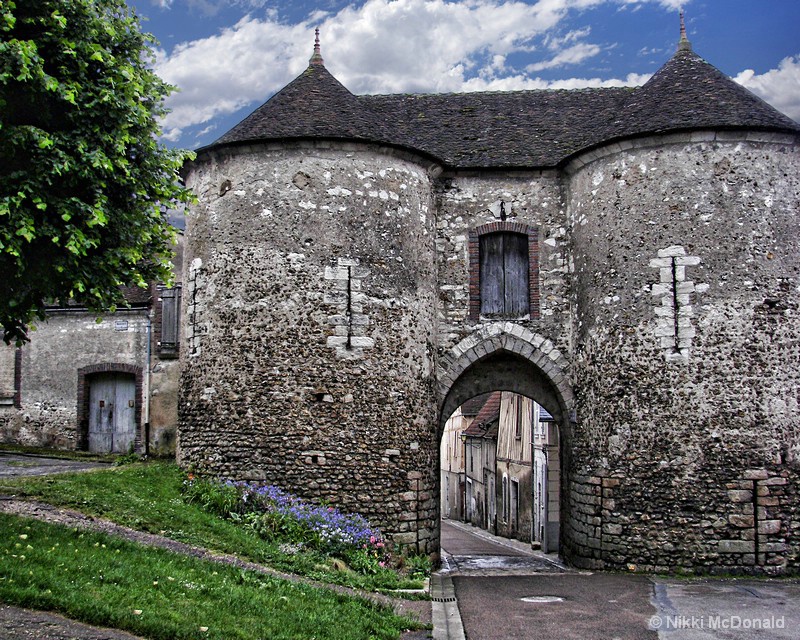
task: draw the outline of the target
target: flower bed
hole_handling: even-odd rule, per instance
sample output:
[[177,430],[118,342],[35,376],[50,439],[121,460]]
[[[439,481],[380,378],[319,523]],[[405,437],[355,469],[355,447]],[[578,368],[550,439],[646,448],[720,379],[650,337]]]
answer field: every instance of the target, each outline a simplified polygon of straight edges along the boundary
[[380,531],[360,515],[345,513],[331,506],[311,504],[275,486],[259,483],[199,479],[190,474],[184,484],[184,496],[187,501],[197,503],[219,516],[237,521],[264,539],[282,543],[283,549],[296,552],[307,548],[345,561],[351,569],[361,573],[376,573],[389,566],[390,556]]

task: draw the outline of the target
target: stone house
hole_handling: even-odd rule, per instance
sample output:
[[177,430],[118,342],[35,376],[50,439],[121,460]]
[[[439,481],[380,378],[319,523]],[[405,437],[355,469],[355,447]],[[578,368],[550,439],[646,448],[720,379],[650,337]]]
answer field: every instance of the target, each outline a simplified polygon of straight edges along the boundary
[[[0,344],[0,441],[30,446],[124,454],[131,452],[154,455],[174,455],[177,420],[177,392],[179,377],[181,285],[169,288],[154,283],[147,289],[129,288],[124,291],[129,307],[99,316],[81,307],[48,307],[46,321],[38,324],[30,342],[20,348]],[[182,251],[180,244],[174,261],[179,264]]]
[[800,126],[702,60],[683,35],[674,55],[643,87],[428,95],[353,95],[327,71],[318,44],[305,72],[199,154],[184,175],[200,202],[188,215],[178,459],[212,474],[276,482],[306,496],[365,513],[399,544],[436,555],[439,545],[441,431],[450,415],[468,399],[496,390],[519,393],[545,407],[557,425],[560,472],[558,548],[568,562],[589,568],[783,573],[800,565],[798,393],[800,386],[800,146]]
[[440,467],[441,471],[440,486],[440,511],[443,518],[459,520],[463,518],[464,508],[464,448],[460,437],[471,421],[471,417],[465,416],[460,406],[450,417],[445,424],[443,431],[440,453]]
[[547,411],[529,398],[514,393],[497,391],[477,398],[483,405],[475,418],[463,432],[466,486],[464,494],[468,505],[465,520],[497,535],[521,540],[551,551],[558,549],[560,471],[558,460],[558,428]]
[[485,395],[467,401],[450,416],[444,425],[440,448],[440,467],[441,471],[440,486],[440,513],[443,518],[462,520],[464,516],[465,492],[464,443],[462,439],[462,435],[472,423],[486,400]]
[[561,481],[560,450],[558,426],[551,415],[543,407],[536,405],[538,417],[533,423],[532,493],[533,497],[532,512],[532,540],[546,553],[558,550],[560,534],[560,501]]
[[482,405],[475,418],[462,435],[465,460],[465,498],[467,507],[464,521],[496,533],[497,496],[496,467],[496,458],[501,398],[501,392],[495,392],[478,398]]
[[500,405],[499,426],[497,438],[496,473],[500,507],[496,525],[497,535],[529,542],[532,538],[533,491],[532,480],[532,443],[533,425],[538,422],[538,405],[529,398],[503,391]]

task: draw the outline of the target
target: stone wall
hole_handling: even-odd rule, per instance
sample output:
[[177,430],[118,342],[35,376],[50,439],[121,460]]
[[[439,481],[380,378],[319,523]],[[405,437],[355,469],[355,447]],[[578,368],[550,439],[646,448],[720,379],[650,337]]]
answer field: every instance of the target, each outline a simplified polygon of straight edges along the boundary
[[577,400],[568,491],[565,545],[569,559],[583,566],[612,568],[737,570],[775,573],[798,567],[797,489],[799,444],[797,427],[800,345],[798,259],[800,252],[797,213],[800,208],[800,158],[791,138],[770,135],[697,133],[630,143],[595,152],[588,163],[576,162],[571,172],[569,207],[574,266],[574,388]]
[[146,310],[119,311],[115,314],[100,318],[84,311],[55,311],[51,312],[48,320],[39,324],[31,336],[31,341],[21,349],[19,407],[0,407],[0,441],[31,446],[70,449],[78,447],[80,441],[77,421],[78,405],[78,369],[109,362],[146,367],[148,324]]
[[440,306],[437,342],[439,352],[443,353],[474,332],[485,320],[474,321],[469,319],[470,251],[468,244],[470,232],[484,225],[500,221],[503,215],[507,221],[528,226],[538,231],[539,317],[516,322],[550,339],[558,349],[568,352],[569,348],[568,237],[559,177],[555,172],[499,172],[488,175],[453,174],[441,177],[435,184],[436,207],[438,282]]
[[[797,568],[798,384],[798,212],[800,205],[800,158],[793,139],[774,135],[698,132],[617,143],[574,159],[563,172],[443,174],[420,159],[376,146],[320,142],[244,147],[206,154],[187,177],[202,203],[190,214],[185,272],[179,458],[185,465],[217,475],[270,481],[305,496],[364,513],[398,542],[429,553],[438,551],[439,436],[447,414],[470,396],[500,388],[532,396],[554,414],[560,430],[562,552],[573,563],[591,568],[734,571],[780,573]],[[534,230],[539,282],[538,312],[514,321],[470,317],[475,233],[494,224]]]
[[182,353],[179,458],[185,465],[224,476],[273,482],[311,499],[324,500],[363,514],[380,524],[395,542],[432,553],[438,550],[438,448],[433,377],[437,296],[434,253],[435,226],[429,175],[418,162],[371,147],[316,144],[284,149],[241,149],[207,159],[193,170],[188,182],[202,202],[188,217],[184,308],[186,347]]

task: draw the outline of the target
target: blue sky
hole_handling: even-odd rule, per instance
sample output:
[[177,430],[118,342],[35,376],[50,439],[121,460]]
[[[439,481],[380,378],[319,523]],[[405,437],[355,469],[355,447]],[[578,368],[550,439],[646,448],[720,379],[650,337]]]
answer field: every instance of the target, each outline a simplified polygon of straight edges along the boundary
[[315,27],[321,28],[322,53],[327,67],[352,93],[445,92],[636,85],[642,83],[674,54],[679,35],[678,7],[684,7],[688,36],[698,54],[796,120],[800,120],[800,0],[368,0],[349,2],[330,0],[127,0],[141,17],[144,30],[154,34],[160,43],[156,64],[157,73],[180,90],[167,101],[172,111],[162,123],[166,144],[190,148],[208,145],[304,70],[312,53]]

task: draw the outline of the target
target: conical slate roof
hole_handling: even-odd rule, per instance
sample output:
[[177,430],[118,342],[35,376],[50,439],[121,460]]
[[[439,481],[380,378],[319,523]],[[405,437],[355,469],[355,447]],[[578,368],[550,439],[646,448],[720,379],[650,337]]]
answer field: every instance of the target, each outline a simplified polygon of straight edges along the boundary
[[679,130],[707,128],[720,129],[753,129],[798,131],[798,124],[731,79],[686,47],[682,47],[649,81],[631,94],[606,135],[611,137]]
[[658,133],[703,129],[738,129],[800,133],[800,126],[696,55],[684,37],[675,55],[642,87],[565,90],[547,90],[443,94],[355,96],[327,71],[319,54],[318,41],[308,69],[222,137],[198,153],[221,146],[290,139],[344,139],[377,142],[403,148],[432,157],[446,167],[499,169],[556,167],[583,150],[614,140]]
[[216,141],[212,146],[261,140],[296,138],[341,138],[378,141],[383,141],[382,128],[375,113],[333,77],[321,63],[312,63],[304,72],[260,107]]

